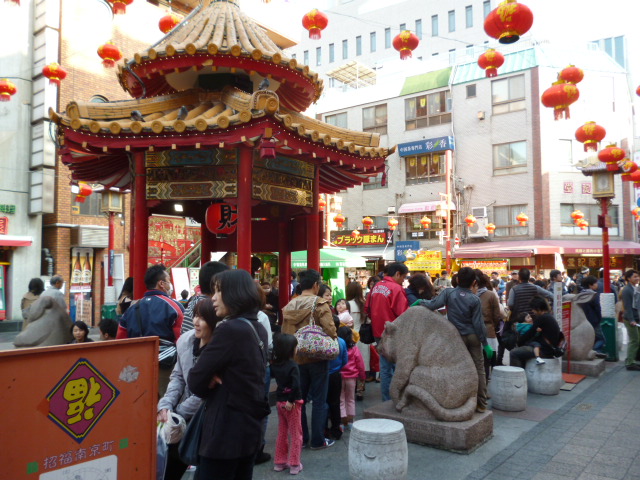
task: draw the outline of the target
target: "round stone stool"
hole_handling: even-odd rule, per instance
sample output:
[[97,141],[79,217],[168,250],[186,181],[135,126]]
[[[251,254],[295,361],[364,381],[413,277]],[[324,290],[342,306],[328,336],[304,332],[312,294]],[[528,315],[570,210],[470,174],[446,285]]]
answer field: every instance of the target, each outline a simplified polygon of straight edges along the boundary
[[557,395],[564,382],[562,377],[561,358],[545,358],[545,364],[537,365],[535,358],[527,361],[525,369],[528,387],[528,392],[546,395]]
[[405,432],[402,423],[393,420],[383,419],[365,419],[354,422],[349,439],[349,474],[353,480],[405,480],[408,472],[408,452]]
[[504,366],[497,366],[492,369],[491,380],[489,383],[489,391],[491,395],[492,403],[492,408],[505,411],[522,411],[526,409],[527,399],[527,380],[524,369],[518,367]]

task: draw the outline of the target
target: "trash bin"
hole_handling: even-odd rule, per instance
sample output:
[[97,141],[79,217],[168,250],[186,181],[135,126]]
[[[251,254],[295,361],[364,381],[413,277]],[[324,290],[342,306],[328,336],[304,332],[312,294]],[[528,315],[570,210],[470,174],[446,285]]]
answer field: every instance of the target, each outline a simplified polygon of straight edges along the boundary
[[607,361],[617,362],[619,360],[617,344],[616,339],[616,330],[617,326],[614,318],[603,318],[601,323],[601,327],[605,338],[606,343],[605,350],[607,354]]
[[101,311],[101,318],[104,319],[112,319],[117,320],[116,309],[117,304],[115,303],[107,303],[102,306]]

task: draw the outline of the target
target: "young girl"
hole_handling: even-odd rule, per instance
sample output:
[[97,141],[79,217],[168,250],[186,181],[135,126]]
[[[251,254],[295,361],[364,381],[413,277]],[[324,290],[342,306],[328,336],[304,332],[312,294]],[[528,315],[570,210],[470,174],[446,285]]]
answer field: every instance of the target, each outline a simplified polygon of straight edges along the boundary
[[89,329],[85,322],[81,321],[77,321],[72,325],[71,332],[74,338],[71,343],[73,344],[78,343],[92,342],[93,340],[89,336]]
[[303,470],[303,466],[300,461],[302,445],[301,407],[303,403],[300,385],[300,379],[298,367],[293,359],[297,345],[297,339],[291,334],[277,334],[273,340],[273,351],[271,365],[271,376],[276,379],[277,387],[276,396],[279,422],[274,463],[274,470],[278,472],[289,469],[290,474],[295,475]]
[[[530,330],[533,326],[533,320],[530,314],[526,312],[523,312],[518,315],[516,327],[519,336],[522,336]],[[531,341],[527,344],[533,348],[533,352],[536,358],[536,364],[539,365],[547,363],[540,356],[540,343],[533,341]]]
[[359,333],[354,329],[354,323],[353,318],[350,314],[350,308],[348,302],[344,299],[340,299],[336,302],[335,307],[338,318],[340,322],[340,326],[344,326],[348,327],[352,330],[353,340],[356,344],[360,339]]
[[349,429],[353,422],[355,415],[355,397],[356,379],[365,380],[365,372],[364,363],[360,352],[353,339],[352,331],[349,327],[341,326],[338,331],[338,336],[344,340],[347,345],[348,361],[341,371],[342,377],[342,387],[340,403],[342,422],[345,427]]

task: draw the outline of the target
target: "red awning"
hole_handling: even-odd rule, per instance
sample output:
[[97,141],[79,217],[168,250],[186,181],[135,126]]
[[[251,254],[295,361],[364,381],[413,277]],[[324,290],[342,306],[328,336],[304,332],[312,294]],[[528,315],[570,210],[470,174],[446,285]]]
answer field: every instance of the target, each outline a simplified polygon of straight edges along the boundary
[[14,247],[31,246],[33,242],[32,237],[28,236],[20,236],[4,235],[0,235],[0,247]]
[[[583,255],[602,255],[602,243],[597,241],[551,240],[523,240],[521,241],[503,241],[468,244],[462,246],[455,251],[455,258],[479,258],[530,257],[534,255],[548,254]],[[610,241],[610,255],[640,255],[640,243],[628,241]]]

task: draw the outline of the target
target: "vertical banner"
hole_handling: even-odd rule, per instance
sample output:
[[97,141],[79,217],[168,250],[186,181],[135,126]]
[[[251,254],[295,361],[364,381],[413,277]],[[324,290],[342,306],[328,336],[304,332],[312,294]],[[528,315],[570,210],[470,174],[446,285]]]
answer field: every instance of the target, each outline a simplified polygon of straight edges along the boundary
[[92,286],[94,266],[94,253],[92,248],[76,247],[71,249],[71,265],[70,300],[70,310],[71,316],[74,321],[80,320],[91,326],[93,325],[92,320]]

